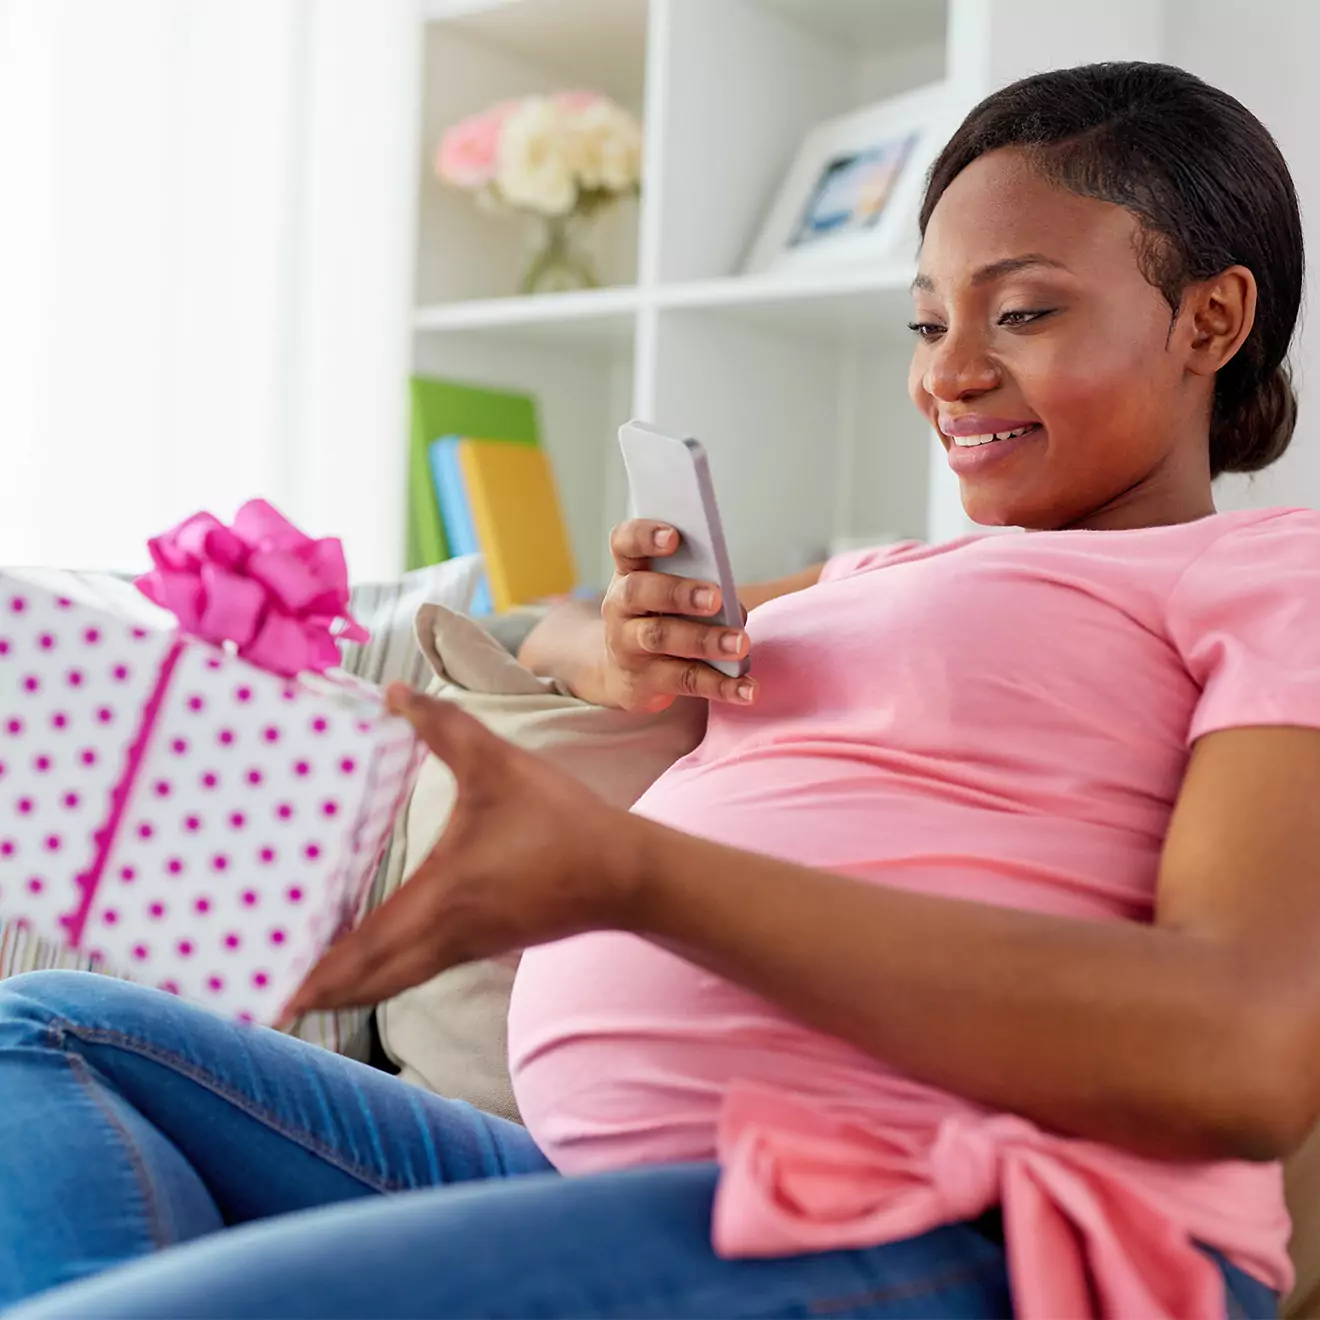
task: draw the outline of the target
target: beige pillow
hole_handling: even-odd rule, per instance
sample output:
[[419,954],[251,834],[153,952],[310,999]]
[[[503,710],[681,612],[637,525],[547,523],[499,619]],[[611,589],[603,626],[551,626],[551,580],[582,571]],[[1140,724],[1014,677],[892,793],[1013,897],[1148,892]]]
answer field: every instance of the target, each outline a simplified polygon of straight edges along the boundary
[[[454,701],[509,741],[543,756],[617,806],[630,806],[665,769],[696,746],[704,732],[705,710],[696,703],[681,703],[658,715],[639,715],[594,706],[567,694],[563,688],[530,672],[472,620],[440,605],[426,605],[417,614],[417,638],[435,673],[430,693]],[[398,1065],[405,1080],[510,1119],[518,1117],[508,1076],[506,1018],[518,954],[456,968],[379,1006],[378,1021],[383,1048]],[[404,882],[425,859],[446,824],[453,802],[453,779],[446,767],[432,756],[424,765],[401,825],[403,847],[391,849],[400,862],[386,882],[387,891]]]

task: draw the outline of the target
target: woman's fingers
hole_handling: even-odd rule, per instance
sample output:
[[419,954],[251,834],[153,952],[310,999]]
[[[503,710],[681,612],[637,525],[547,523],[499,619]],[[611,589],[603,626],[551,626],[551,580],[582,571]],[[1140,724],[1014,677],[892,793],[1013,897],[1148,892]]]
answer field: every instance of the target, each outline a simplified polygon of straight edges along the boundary
[[606,606],[628,616],[652,614],[708,616],[716,612],[720,605],[720,591],[714,584],[663,573],[639,571],[615,578],[607,595]]
[[317,963],[289,1002],[281,1017],[281,1026],[306,1013],[377,1004],[436,974],[434,948],[417,937],[433,923],[424,886],[405,886],[364,919],[361,925],[338,940]]
[[624,645],[630,651],[653,655],[714,661],[739,659],[748,652],[748,636],[740,629],[726,629],[670,616],[650,615],[627,620],[620,628]]
[[386,690],[386,703],[389,710],[408,719],[426,746],[449,767],[460,780],[490,765],[491,757],[508,746],[479,721],[450,702],[432,698],[401,683],[392,683]]
[[671,658],[657,658],[646,666],[645,686],[650,691],[697,697],[745,706],[754,702],[758,690],[756,682],[749,677],[731,678],[712,668],[703,661]]
[[659,522],[642,519],[633,519],[617,525],[612,531],[610,537],[611,552],[619,572],[625,574],[647,569],[650,559],[672,555],[677,548],[680,539],[675,529]]

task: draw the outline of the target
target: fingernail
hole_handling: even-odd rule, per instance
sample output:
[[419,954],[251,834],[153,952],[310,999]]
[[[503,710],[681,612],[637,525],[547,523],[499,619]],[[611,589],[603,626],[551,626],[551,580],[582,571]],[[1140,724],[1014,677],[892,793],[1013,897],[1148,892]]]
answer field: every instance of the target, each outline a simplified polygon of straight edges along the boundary
[[740,652],[742,645],[742,637],[740,633],[731,632],[723,634],[720,640],[720,649],[727,654],[735,655]]
[[755,693],[755,686],[749,683],[741,683],[737,689],[737,697],[740,702],[749,703],[753,700]]
[[713,610],[715,605],[715,593],[710,588],[700,588],[693,592],[693,602],[696,609],[702,612],[709,612]]
[[672,543],[675,534],[672,529],[664,528],[659,528],[654,531],[653,536],[653,544],[656,549],[668,549]]

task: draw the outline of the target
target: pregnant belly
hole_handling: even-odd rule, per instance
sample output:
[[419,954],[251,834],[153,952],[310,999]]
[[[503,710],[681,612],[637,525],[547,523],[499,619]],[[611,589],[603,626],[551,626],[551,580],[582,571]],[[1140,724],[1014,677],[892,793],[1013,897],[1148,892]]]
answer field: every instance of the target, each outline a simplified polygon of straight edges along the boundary
[[650,1163],[713,1159],[719,1110],[729,1086],[736,1081],[758,1082],[828,1102],[831,1108],[862,1106],[880,1085],[920,1110],[947,1107],[948,1099],[907,1081],[846,1043],[808,1030],[761,999],[631,935],[598,932],[527,951],[520,964],[509,1015],[509,1054],[514,1087],[523,1121],[547,1157],[564,1173],[589,1173]]

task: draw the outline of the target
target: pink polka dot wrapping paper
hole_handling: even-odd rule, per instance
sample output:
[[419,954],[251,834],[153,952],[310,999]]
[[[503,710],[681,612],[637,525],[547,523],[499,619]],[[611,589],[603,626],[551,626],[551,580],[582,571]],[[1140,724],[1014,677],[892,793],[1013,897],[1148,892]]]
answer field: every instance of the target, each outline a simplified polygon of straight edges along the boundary
[[197,1001],[227,1016],[269,1023],[335,935],[355,919],[422,756],[409,724],[384,712],[377,692],[348,678],[310,675],[291,680],[265,672],[214,646],[53,590],[41,577],[0,571],[0,916],[98,957],[121,974]]

